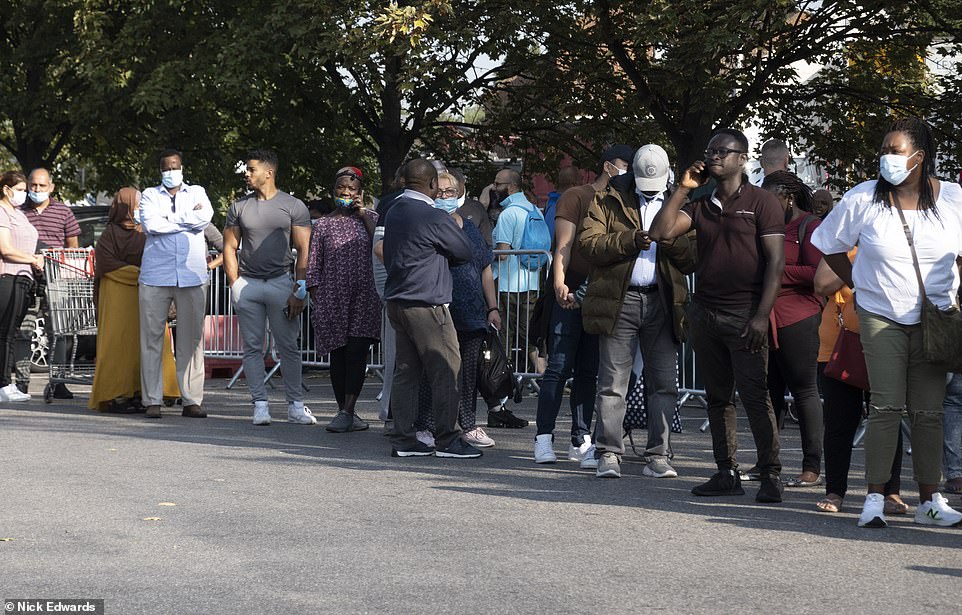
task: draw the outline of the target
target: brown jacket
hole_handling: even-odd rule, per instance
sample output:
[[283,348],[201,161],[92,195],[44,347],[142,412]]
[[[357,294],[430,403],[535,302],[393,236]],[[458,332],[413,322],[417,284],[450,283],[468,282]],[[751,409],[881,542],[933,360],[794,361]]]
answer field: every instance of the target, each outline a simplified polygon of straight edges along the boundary
[[[582,305],[582,320],[585,331],[594,334],[610,334],[613,330],[624,300],[640,245],[636,240],[636,230],[642,230],[637,198],[634,193],[626,194],[610,187],[604,191],[597,193],[584,221],[578,239],[582,253],[591,265],[587,293]],[[672,246],[658,246],[656,265],[658,274],[659,293],[667,313],[673,316],[673,335],[677,343],[687,340],[687,324],[685,315],[688,293],[685,275],[694,271],[696,260],[696,250],[693,234],[677,237]]]

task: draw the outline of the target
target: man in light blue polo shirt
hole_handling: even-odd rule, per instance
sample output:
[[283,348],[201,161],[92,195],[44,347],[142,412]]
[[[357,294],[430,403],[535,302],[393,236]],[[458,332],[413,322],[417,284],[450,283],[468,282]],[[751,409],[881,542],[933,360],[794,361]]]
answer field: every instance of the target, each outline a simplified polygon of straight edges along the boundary
[[[517,353],[509,357],[514,361],[516,370],[543,372],[543,360],[539,359],[537,348],[528,341],[528,324],[539,286],[539,270],[531,270],[519,262],[522,257],[500,254],[494,268],[494,275],[498,282],[501,317],[508,330],[508,350]],[[503,169],[497,173],[492,189],[492,199],[504,207],[492,235],[496,250],[520,250],[528,216],[539,211],[527,200],[521,188],[521,175],[513,169]]]
[[149,418],[160,418],[163,393],[162,370],[162,353],[166,322],[171,304],[177,308],[177,329],[175,353],[177,378],[183,405],[183,416],[202,418],[207,417],[202,408],[204,380],[204,322],[208,276],[204,231],[213,217],[213,209],[204,188],[183,183],[182,154],[175,150],[166,150],[160,154],[161,185],[144,189],[140,203],[140,219],[146,238],[139,281],[140,338],[141,346],[141,395]]

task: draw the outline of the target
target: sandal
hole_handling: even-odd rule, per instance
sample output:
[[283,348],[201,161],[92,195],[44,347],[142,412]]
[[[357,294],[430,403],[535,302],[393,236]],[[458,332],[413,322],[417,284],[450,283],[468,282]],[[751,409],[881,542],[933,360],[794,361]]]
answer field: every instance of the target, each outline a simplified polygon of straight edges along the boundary
[[903,515],[908,513],[910,507],[896,495],[885,496],[883,508],[883,513],[887,515]]
[[817,502],[815,506],[818,511],[829,513],[838,513],[842,506],[843,498],[835,494],[827,494],[823,499]]
[[804,474],[815,474],[810,472],[803,472],[802,475],[788,479],[784,484],[786,488],[799,488],[819,486],[824,485],[824,479],[819,475],[815,475],[814,479],[808,480],[803,479]]

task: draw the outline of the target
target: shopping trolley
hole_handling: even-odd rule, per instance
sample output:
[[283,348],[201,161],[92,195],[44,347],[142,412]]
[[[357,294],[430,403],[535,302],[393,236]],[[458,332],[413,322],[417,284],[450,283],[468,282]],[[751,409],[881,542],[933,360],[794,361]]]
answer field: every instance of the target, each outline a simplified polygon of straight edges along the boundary
[[[95,366],[93,362],[77,363],[77,338],[81,336],[97,336],[97,327],[94,300],[94,254],[92,249],[63,248],[44,250],[46,293],[52,335],[49,352],[49,380],[44,391],[45,403],[52,403],[54,387],[58,384],[92,384]],[[59,344],[68,344],[62,363],[56,360],[56,349]]]

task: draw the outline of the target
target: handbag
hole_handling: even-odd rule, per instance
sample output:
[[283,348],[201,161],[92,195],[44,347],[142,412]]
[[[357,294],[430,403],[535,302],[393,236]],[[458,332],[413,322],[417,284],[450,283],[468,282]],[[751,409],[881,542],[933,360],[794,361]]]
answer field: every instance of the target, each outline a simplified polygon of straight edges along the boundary
[[922,342],[922,353],[925,360],[951,372],[962,371],[962,313],[957,305],[953,305],[944,311],[928,299],[926,293],[912,234],[898,201],[898,197],[893,194],[894,205],[902,222],[904,232],[910,248],[922,299],[921,320]]
[[514,368],[509,359],[496,329],[489,327],[482,342],[478,364],[477,379],[477,388],[483,399],[494,398],[514,397],[516,402],[520,402],[521,394],[521,381],[514,376]]
[[838,310],[838,320],[840,327],[839,335],[833,348],[830,358],[823,371],[825,376],[863,390],[870,390],[868,375],[863,349],[859,334],[845,328],[840,301],[840,293],[836,293],[836,306]]

